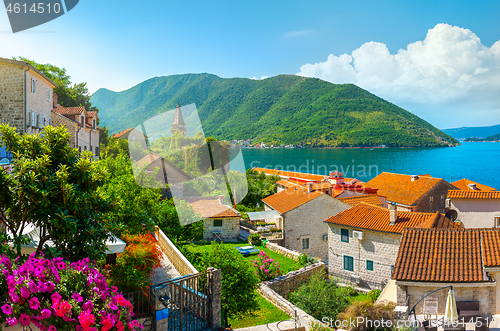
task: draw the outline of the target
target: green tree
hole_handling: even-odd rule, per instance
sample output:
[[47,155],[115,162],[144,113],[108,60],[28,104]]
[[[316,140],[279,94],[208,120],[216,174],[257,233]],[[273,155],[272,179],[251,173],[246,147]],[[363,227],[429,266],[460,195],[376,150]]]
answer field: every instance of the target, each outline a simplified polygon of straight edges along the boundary
[[245,198],[239,203],[247,208],[242,208],[243,211],[250,211],[247,209],[253,210],[257,209],[257,204],[261,205],[262,204],[261,200],[270,195],[275,194],[277,189],[276,182],[281,179],[279,176],[275,175],[268,176],[263,172],[260,173],[256,171],[248,168],[246,173],[247,177],[248,194],[245,197]]
[[22,233],[31,225],[40,230],[40,240],[37,251],[38,255],[50,239],[53,243],[55,249],[66,259],[74,261],[87,257],[95,260],[104,255],[111,224],[106,221],[105,214],[111,206],[96,193],[106,176],[99,162],[94,160],[90,152],[84,152],[79,157],[78,150],[69,147],[70,133],[63,127],[45,127],[40,135],[18,135],[13,128],[7,125],[0,125],[0,146],[5,146],[13,155],[13,171],[11,175],[1,171],[0,210],[0,219],[12,236],[17,256],[21,256]]
[[221,302],[225,324],[228,326],[228,318],[232,318],[251,313],[257,309],[257,299],[255,290],[259,281],[255,273],[240,254],[231,246],[220,243],[212,243],[212,249],[204,258],[204,263],[205,267],[213,267],[221,270],[222,276],[222,293]]
[[338,314],[342,312],[348,307],[350,303],[348,291],[338,287],[336,283],[328,281],[328,280],[323,272],[318,272],[311,276],[309,281],[301,286],[297,290],[290,294],[289,300],[297,306],[317,319],[321,319],[325,317],[336,319]]
[[[157,224],[168,237],[175,243],[179,243],[185,241],[194,241],[199,240],[203,237],[204,229],[203,222],[200,216],[195,213],[193,208],[185,201],[180,199],[176,199],[175,204],[173,199],[161,201],[156,222]],[[182,219],[184,224],[181,224],[180,219]],[[179,213],[181,217],[179,218]]]
[[71,78],[67,73],[65,68],[60,68],[51,64],[41,64],[29,59],[22,57],[14,58],[14,59],[28,63],[45,75],[45,76],[53,81],[58,86],[53,90],[58,96],[58,103],[66,107],[84,106],[87,111],[99,111],[99,108],[93,106],[90,100],[92,96],[89,92],[85,82],[81,83],[72,83],[70,79]]

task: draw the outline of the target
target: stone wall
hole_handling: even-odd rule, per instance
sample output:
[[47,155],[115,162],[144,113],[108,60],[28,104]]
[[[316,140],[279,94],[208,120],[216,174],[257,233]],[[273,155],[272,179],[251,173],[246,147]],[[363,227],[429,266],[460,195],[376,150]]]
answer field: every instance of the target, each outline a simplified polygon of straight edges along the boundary
[[[354,275],[359,276],[361,281],[358,286],[370,289],[383,289],[391,278],[392,271],[392,267],[395,263],[400,245],[401,235],[360,229],[359,231],[363,232],[363,239],[359,240],[352,237],[353,228],[329,224],[328,239],[329,247],[328,266],[330,275],[341,278],[343,281],[351,282]],[[353,271],[344,270],[344,256],[349,256],[353,258]],[[349,232],[349,242],[341,242],[341,229],[347,229]],[[367,260],[373,261],[373,271],[367,269]]]
[[269,242],[266,243],[266,248],[267,248],[284,256],[294,260],[298,260],[300,253],[286,248],[275,243]]
[[75,122],[69,119],[64,116],[54,112],[52,112],[51,121],[51,125],[54,126],[66,126],[66,127],[71,135],[70,140],[70,147],[75,148],[76,148],[76,140],[75,135],[78,129],[79,125]]
[[[52,99],[53,95],[53,90],[52,85],[48,83],[46,79],[37,72],[31,69],[26,72],[26,96],[27,110],[39,115],[39,128],[36,128],[29,125],[32,123],[28,123],[27,133],[39,133],[44,126],[51,124],[51,116],[53,105]],[[32,92],[32,80],[36,80],[36,89]]]
[[[397,283],[397,291],[398,305],[403,306],[405,305],[405,296],[407,292],[409,296],[408,308],[410,308],[421,298],[428,293],[441,287],[449,285],[453,285],[456,301],[460,301],[475,300],[479,301],[480,311],[481,315],[491,315],[496,314],[496,287],[494,283],[490,284],[494,286],[482,286],[479,284],[468,283],[440,284],[435,286],[423,286],[422,283],[417,283],[413,286],[402,286]],[[446,301],[448,294],[448,289],[437,291],[435,294],[438,298],[438,314],[443,315],[445,314]],[[416,306],[416,313],[421,315],[423,307],[423,301]]]
[[[328,242],[324,240],[324,236],[328,234],[328,225],[323,221],[334,215],[351,207],[351,206],[328,195],[323,194],[308,202],[284,214],[283,213],[284,223],[284,243],[286,248],[307,254],[324,260],[328,258]],[[309,249],[303,249],[303,239],[309,239]]]
[[[234,240],[238,239],[240,226],[239,225],[239,217],[226,217],[224,218],[208,218],[203,220],[204,226],[204,230],[203,239],[208,240],[214,240],[214,235],[211,230],[222,230],[221,236],[223,240]],[[222,227],[213,227],[214,219],[222,219]]]
[[155,232],[156,239],[157,239],[163,252],[174,266],[177,271],[183,276],[198,273],[198,271],[175,246],[169,239],[162,231],[159,227],[156,227]]
[[[444,214],[445,210],[445,201],[447,194],[448,190],[458,189],[451,184],[443,180],[442,180],[437,184],[425,194],[418,200],[416,201],[417,207],[413,210],[416,212],[434,212],[438,211]],[[432,196],[432,202],[430,201]]]
[[319,262],[294,271],[292,271],[287,274],[262,283],[266,285],[281,296],[287,298],[290,293],[297,289],[303,284],[307,282],[312,275],[318,272],[326,271],[325,263]]
[[20,66],[6,63],[0,62],[0,123],[9,125],[16,128],[18,133],[25,133],[25,114],[24,91],[24,68]]

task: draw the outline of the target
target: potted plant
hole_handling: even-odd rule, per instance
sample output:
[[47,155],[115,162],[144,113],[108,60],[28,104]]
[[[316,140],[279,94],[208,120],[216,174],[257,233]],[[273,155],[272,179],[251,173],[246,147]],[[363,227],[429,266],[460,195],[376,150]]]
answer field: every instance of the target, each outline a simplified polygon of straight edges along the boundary
[[256,246],[261,245],[261,236],[257,233],[255,233],[249,236],[249,243],[252,245]]

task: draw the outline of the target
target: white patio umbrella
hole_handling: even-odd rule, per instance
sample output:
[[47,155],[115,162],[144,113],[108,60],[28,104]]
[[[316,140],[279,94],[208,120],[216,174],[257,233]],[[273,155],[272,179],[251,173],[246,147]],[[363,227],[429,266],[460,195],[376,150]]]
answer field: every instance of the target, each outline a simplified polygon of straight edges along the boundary
[[451,288],[449,291],[446,303],[446,307],[444,319],[448,322],[452,322],[458,319],[458,315],[455,298],[453,289]]

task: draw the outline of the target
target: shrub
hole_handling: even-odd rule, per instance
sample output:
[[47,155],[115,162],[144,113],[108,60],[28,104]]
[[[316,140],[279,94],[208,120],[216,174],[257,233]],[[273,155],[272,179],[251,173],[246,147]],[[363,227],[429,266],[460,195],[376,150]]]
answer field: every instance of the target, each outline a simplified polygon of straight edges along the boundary
[[144,289],[151,285],[151,276],[155,268],[159,267],[162,253],[156,243],[156,239],[149,234],[143,235],[124,236],[123,240],[127,242],[127,246],[124,252],[118,255],[116,265],[111,266],[110,279],[111,284],[117,286],[121,291],[130,292]]
[[25,328],[32,324],[41,329],[53,331],[62,330],[117,330],[132,329],[136,326],[141,326],[135,321],[130,321],[133,315],[131,303],[118,293],[116,287],[110,289],[107,284],[106,279],[98,270],[90,265],[88,258],[69,264],[65,263],[61,258],[52,259],[36,258],[33,253],[23,264],[18,264],[17,259],[13,262],[3,255],[0,260],[0,288],[5,296],[1,307],[0,322],[12,326],[20,324]]
[[347,295],[351,296],[352,297],[358,296],[359,293],[352,287],[350,286],[346,287],[343,288],[343,289]]
[[259,234],[257,233],[255,233],[249,236],[249,243],[253,245],[260,245],[261,243],[261,238]]
[[280,267],[278,263],[273,259],[269,258],[265,252],[261,251],[256,259],[252,261],[255,269],[255,272],[258,276],[261,281],[265,281],[270,280],[277,277],[281,275]]
[[368,294],[369,299],[374,302],[377,300],[380,295],[382,291],[377,289],[375,290],[371,290]]
[[346,321],[348,322],[354,320],[360,317],[363,318],[364,323],[360,323],[351,329],[353,331],[371,331],[378,330],[376,331],[384,330],[391,331],[393,327],[374,327],[372,322],[376,320],[392,321],[392,325],[394,325],[394,312],[395,304],[391,303],[375,304],[369,301],[357,301],[347,308],[346,311],[339,315],[339,320]]
[[315,258],[311,257],[307,254],[304,253],[299,255],[298,260],[299,264],[303,267],[316,263],[317,261]]
[[337,284],[328,280],[324,272],[317,272],[310,277],[309,281],[301,286],[297,290],[290,294],[289,300],[307,313],[320,320],[325,317],[335,320],[338,314],[340,313],[349,306],[350,301],[348,296],[343,289],[338,287]]

